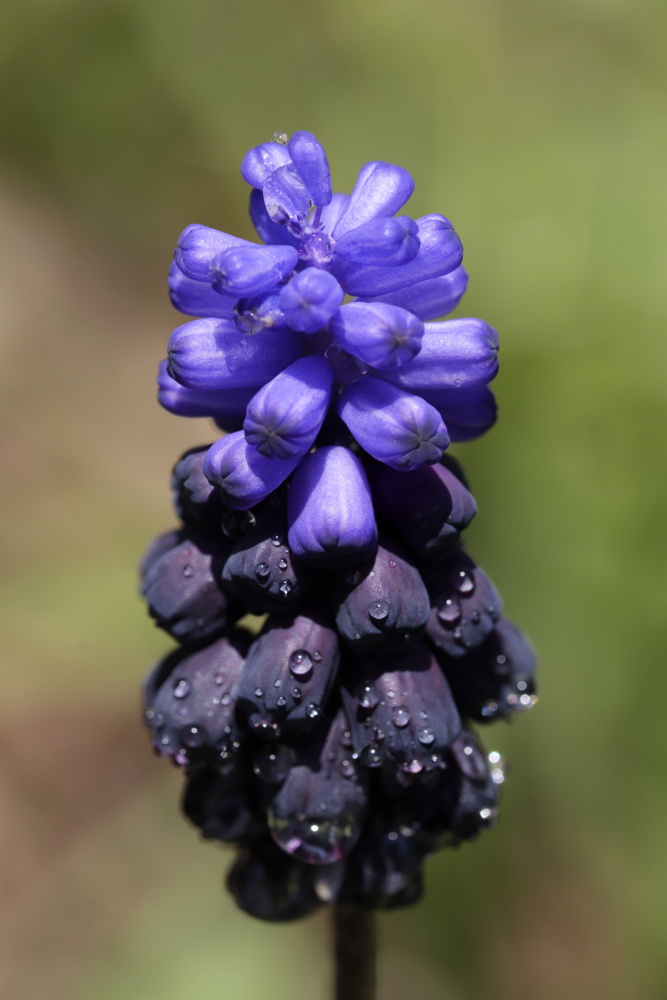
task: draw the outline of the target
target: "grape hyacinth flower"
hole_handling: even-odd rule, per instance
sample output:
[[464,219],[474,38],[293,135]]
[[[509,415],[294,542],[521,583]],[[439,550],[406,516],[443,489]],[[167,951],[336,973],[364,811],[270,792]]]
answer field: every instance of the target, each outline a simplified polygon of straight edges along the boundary
[[[350,195],[332,192],[327,153],[311,133],[281,134],[247,152],[240,171],[250,186],[250,216],[261,242],[250,242],[202,225],[188,225],[179,238],[168,280],[173,305],[191,319],[174,329],[158,374],[158,401],[175,416],[211,417],[224,436],[184,454],[173,469],[172,492],[179,527],[155,540],[142,562],[142,588],[152,617],[181,645],[155,668],[145,687],[145,716],[155,751],[185,770],[184,814],[206,837],[237,846],[239,852],[227,883],[240,908],[261,920],[290,921],[329,903],[343,909],[389,909],[415,903],[421,894],[423,862],[440,847],[472,840],[495,822],[504,771],[498,753],[484,754],[471,726],[520,713],[535,703],[534,657],[526,638],[502,616],[502,602],[493,584],[464,551],[462,535],[478,509],[459,464],[446,453],[450,443],[479,437],[494,424],[497,409],[489,385],[498,371],[496,331],[478,318],[442,319],[456,308],[468,285],[460,239],[445,215],[401,215],[415,185],[406,169],[380,161],[365,164]],[[247,614],[267,616],[257,635],[243,627]]]

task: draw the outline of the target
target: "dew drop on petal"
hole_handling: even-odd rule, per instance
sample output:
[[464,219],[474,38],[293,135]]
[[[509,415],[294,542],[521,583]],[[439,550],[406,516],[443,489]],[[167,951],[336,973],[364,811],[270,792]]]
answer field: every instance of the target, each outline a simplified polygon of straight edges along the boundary
[[305,678],[311,673],[313,666],[313,659],[308,651],[304,649],[297,649],[290,655],[289,664],[289,670],[293,675],[301,678]]
[[173,694],[176,699],[182,699],[187,698],[191,691],[191,687],[187,679],[181,678],[176,683],[173,690]]
[[397,728],[404,728],[410,723],[410,715],[407,709],[402,706],[395,706],[392,710],[392,721]]
[[390,609],[389,601],[385,599],[378,599],[370,604],[368,608],[369,617],[373,620],[379,622],[384,621],[388,616]]
[[260,562],[256,564],[254,571],[257,578],[261,581],[265,581],[270,575],[270,565],[266,562]]

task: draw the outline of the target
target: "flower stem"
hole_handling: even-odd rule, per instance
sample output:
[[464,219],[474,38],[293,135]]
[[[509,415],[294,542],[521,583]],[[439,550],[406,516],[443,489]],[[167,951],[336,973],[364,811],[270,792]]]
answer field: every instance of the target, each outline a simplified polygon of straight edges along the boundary
[[335,905],[332,910],[334,938],[335,984],[334,1000],[374,1000],[376,993],[376,943],[374,913],[369,909],[348,905]]

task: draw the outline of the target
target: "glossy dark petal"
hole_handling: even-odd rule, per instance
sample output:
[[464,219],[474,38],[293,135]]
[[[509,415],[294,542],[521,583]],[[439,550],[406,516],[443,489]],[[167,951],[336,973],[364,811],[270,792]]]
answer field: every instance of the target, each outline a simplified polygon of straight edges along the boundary
[[343,677],[343,698],[355,750],[362,765],[371,767],[388,766],[413,775],[439,767],[446,749],[460,732],[461,722],[451,691],[435,658],[422,643],[414,642],[404,653],[391,656],[349,658]]
[[421,390],[420,395],[438,410],[446,425],[452,441],[461,442],[472,440],[482,435],[494,425],[497,417],[497,405],[493,392],[484,384],[478,387],[454,389],[450,388]]
[[145,686],[145,720],[152,732],[154,749],[162,756],[169,756],[181,767],[205,759],[222,763],[235,755],[239,745],[239,734],[235,718],[235,692],[249,643],[248,633],[236,628],[198,651],[179,649],[164,659],[150,674]]
[[312,730],[323,714],[337,672],[340,656],[338,639],[332,618],[320,608],[306,605],[293,615],[271,616],[252,645],[239,685],[237,698],[240,711],[247,717],[251,726],[260,737],[277,738],[282,734],[295,735]]
[[332,589],[332,599],[337,607],[336,624],[341,635],[354,651],[370,648],[396,647],[422,632],[430,611],[429,595],[418,571],[398,545],[390,539],[381,539],[374,560],[336,576]]
[[203,837],[225,843],[241,843],[258,837],[264,831],[265,823],[252,800],[249,776],[240,764],[227,773],[210,766],[200,767],[187,779],[181,802],[181,809],[188,820],[199,829]]
[[389,910],[415,904],[423,893],[422,867],[424,859],[424,852],[420,839],[401,823],[391,810],[383,803],[372,809],[367,826],[359,842],[348,859],[345,879],[338,898],[338,902],[384,910]]
[[241,850],[227,877],[227,887],[241,910],[258,919],[271,922],[286,922],[305,917],[323,904],[315,888],[319,869],[288,857],[267,836],[250,847]]
[[220,531],[222,518],[227,508],[223,505],[219,492],[209,481],[203,473],[203,463],[210,444],[188,450],[184,453],[174,467],[171,478],[172,500],[176,513],[186,525],[195,529],[206,530],[216,533]]
[[475,501],[464,483],[457,463],[450,456],[444,456],[441,463],[409,472],[399,472],[379,463],[368,464],[368,473],[378,519],[388,527],[420,558],[435,562],[442,560],[457,544],[461,532],[471,521],[477,510]]
[[422,572],[431,597],[432,609],[426,627],[426,634],[440,652],[454,657],[465,655],[466,651],[479,646],[493,628],[500,616],[502,608],[502,599],[485,573],[461,550],[457,550],[437,566]]
[[343,710],[339,709],[332,721],[322,720],[310,736],[298,744],[296,760],[285,781],[269,803],[269,828],[274,841],[288,854],[308,864],[327,865],[339,861],[350,852],[360,835],[367,802],[364,780],[358,773],[343,740],[348,725]]

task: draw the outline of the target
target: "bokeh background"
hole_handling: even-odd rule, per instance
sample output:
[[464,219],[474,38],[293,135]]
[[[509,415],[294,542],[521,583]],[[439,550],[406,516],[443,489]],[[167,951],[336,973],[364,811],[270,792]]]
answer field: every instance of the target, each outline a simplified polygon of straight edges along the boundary
[[410,214],[444,211],[462,234],[472,280],[462,313],[492,321],[501,334],[500,423],[483,441],[459,448],[480,506],[470,549],[504,593],[507,613],[529,632],[541,655],[540,705],[514,725],[482,734],[512,762],[499,827],[476,844],[429,862],[426,899],[418,908],[381,918],[381,998],[429,1000],[657,1000],[667,993],[667,857],[665,607],[667,478],[665,474],[667,258],[665,6],[646,0],[332,0],[320,5],[304,0],[23,0],[0,11],[0,369],[4,487],[0,496],[2,673],[0,740],[2,889],[0,995],[8,1000],[263,1000],[319,1000],[329,995],[326,918],[269,928],[236,912],[220,885],[230,855],[198,840],[177,813],[178,775],[152,757],[139,723],[138,686],[145,671],[170,645],[148,622],[135,592],[135,563],[148,538],[172,524],[167,483],[171,466],[182,449],[214,438],[205,422],[171,418],[154,401],[154,373],[177,317],[166,300],[165,273],[176,237],[193,220],[251,237],[239,164],[245,150],[280,130],[311,129],[327,145],[337,188],[349,191],[361,163],[380,158],[406,165],[418,181]]

